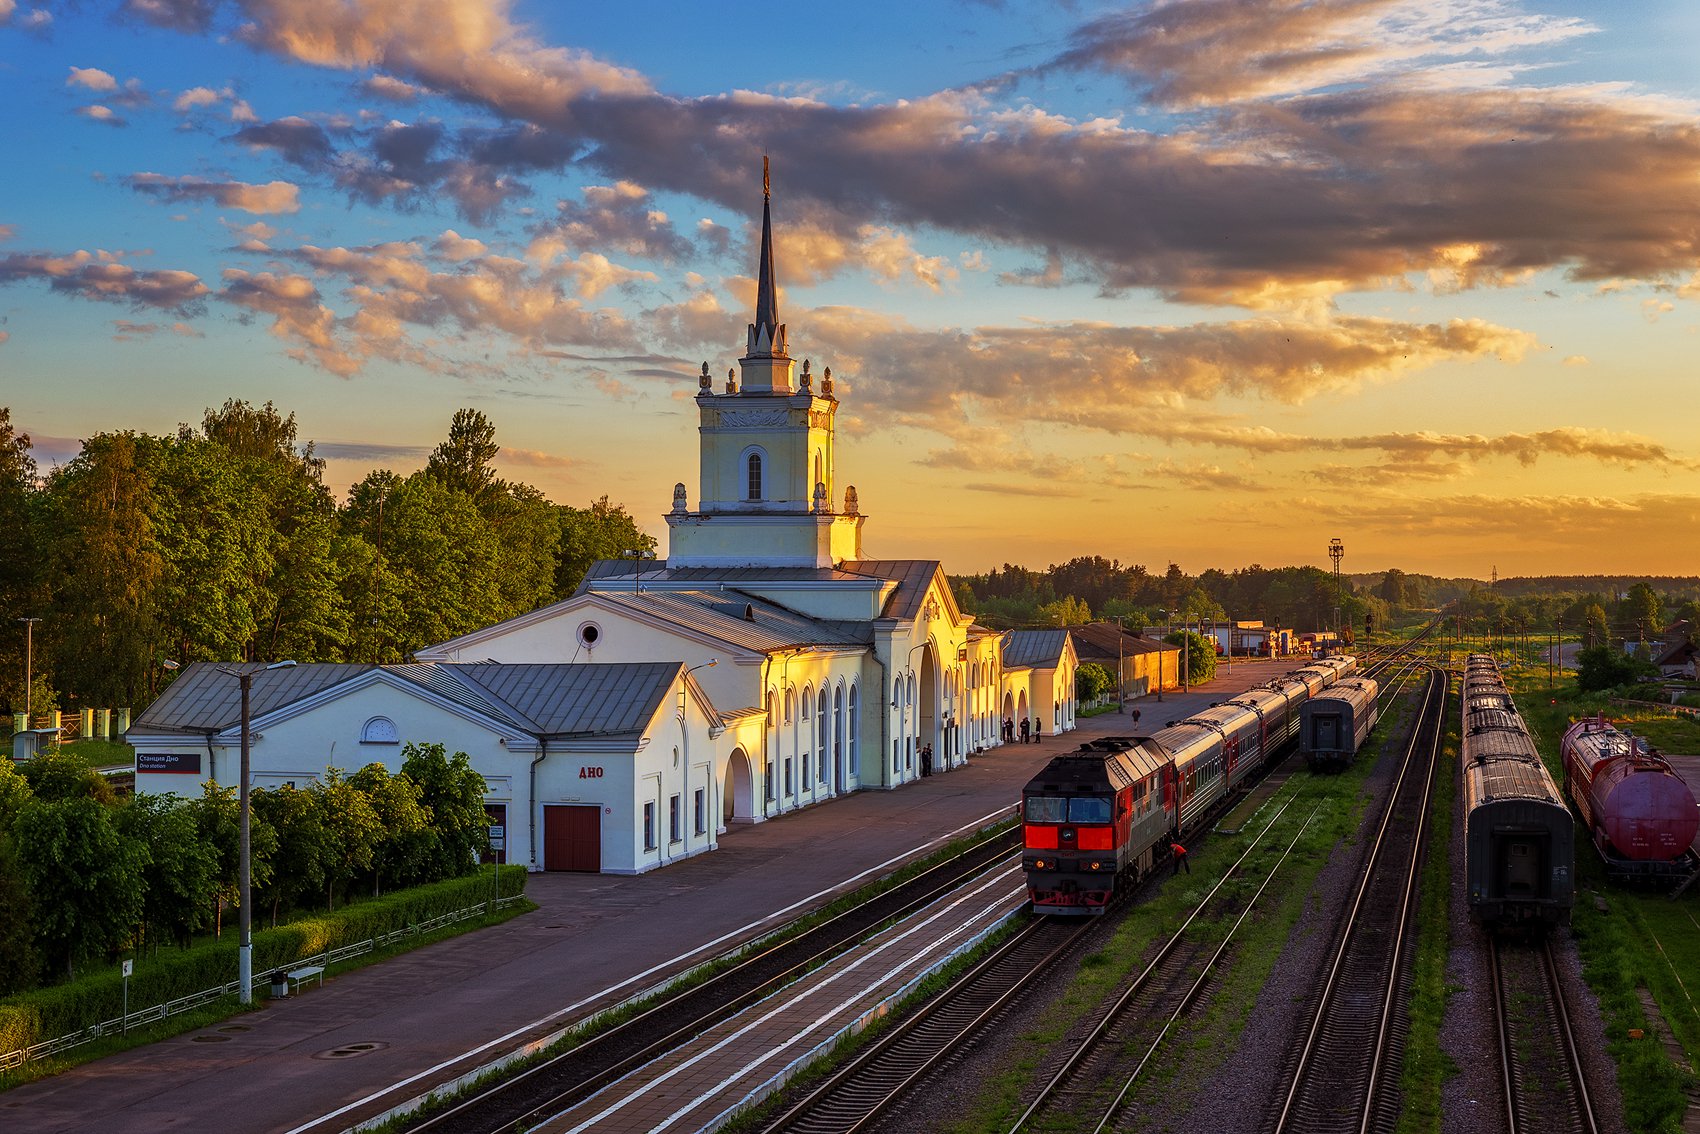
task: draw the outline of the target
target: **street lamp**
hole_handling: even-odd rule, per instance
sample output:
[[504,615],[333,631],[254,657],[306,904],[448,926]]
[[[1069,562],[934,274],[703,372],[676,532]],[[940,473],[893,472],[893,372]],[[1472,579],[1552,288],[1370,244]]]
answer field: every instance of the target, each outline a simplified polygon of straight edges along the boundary
[[26,668],[25,672],[26,718],[26,727],[32,727],[29,721],[32,711],[33,673],[33,625],[43,620],[39,617],[23,617],[16,619],[26,625]]
[[[1164,701],[1163,693],[1165,683],[1164,666],[1160,649],[1158,655],[1159,663],[1157,699],[1160,704]],[[1159,613],[1163,615],[1166,621],[1167,628],[1165,638],[1172,634],[1172,615],[1167,609],[1160,609]]]
[[[256,670],[235,670],[218,666],[218,672],[238,678],[241,693],[239,813],[240,817],[239,857],[239,1001],[245,1005],[252,1003],[251,888],[251,841],[250,760],[251,726],[250,702],[251,682]],[[265,665],[262,671],[294,667],[297,663],[291,659]]]

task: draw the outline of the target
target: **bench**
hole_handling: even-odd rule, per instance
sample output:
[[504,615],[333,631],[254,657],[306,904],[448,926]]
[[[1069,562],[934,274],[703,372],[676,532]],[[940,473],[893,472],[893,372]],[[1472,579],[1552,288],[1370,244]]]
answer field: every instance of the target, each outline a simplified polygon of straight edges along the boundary
[[309,980],[316,979],[321,987],[324,973],[324,965],[309,965],[288,971],[285,975],[292,994],[299,992],[301,986]]

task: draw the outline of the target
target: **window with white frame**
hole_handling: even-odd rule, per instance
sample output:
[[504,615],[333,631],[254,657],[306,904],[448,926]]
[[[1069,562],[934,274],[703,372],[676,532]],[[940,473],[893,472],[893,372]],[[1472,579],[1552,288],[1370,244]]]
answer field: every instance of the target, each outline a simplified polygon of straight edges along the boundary
[[655,803],[650,801],[643,804],[643,827],[644,849],[649,852],[657,849],[655,823]]
[[682,826],[681,799],[679,795],[675,794],[669,797],[669,835],[671,843],[679,843],[682,839]]
[[399,734],[396,726],[390,718],[377,716],[368,720],[363,727],[360,742],[364,744],[394,745],[399,743]]
[[747,454],[746,462],[746,499],[752,501],[758,501],[763,499],[763,467],[762,454],[758,451]]
[[706,834],[706,802],[705,789],[699,788],[694,790],[693,804],[694,831],[698,836]]
[[859,775],[859,747],[858,743],[859,733],[859,696],[858,687],[852,683],[848,694],[846,723],[849,775]]

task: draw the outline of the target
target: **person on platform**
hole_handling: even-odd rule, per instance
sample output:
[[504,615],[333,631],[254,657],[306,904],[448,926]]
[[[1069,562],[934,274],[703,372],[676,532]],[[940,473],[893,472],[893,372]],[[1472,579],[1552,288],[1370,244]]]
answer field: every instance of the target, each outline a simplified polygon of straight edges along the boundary
[[1022,717],[1020,723],[1020,735],[1021,743],[1025,744],[1029,742],[1029,738],[1031,726],[1029,717]]
[[920,755],[920,773],[922,777],[930,777],[932,773],[933,750],[931,744],[923,745]]

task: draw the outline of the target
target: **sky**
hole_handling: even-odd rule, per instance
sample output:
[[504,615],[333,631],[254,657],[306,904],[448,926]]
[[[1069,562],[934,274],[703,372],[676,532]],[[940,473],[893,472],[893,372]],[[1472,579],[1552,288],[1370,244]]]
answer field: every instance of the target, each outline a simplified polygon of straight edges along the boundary
[[857,485],[869,558],[938,558],[955,574],[1099,555],[1151,569],[1326,564],[1329,539],[1344,541],[1343,570],[1465,575],[1700,573],[1700,5],[1681,0],[1610,4],[1532,0],[1179,0],[1161,3],[924,0],[807,5],[470,0],[0,0],[0,99],[7,127],[0,187],[0,400],[48,470],[100,431],[170,432],[233,397],[293,412],[339,494],[374,468],[416,470],[464,406],[496,424],[500,473],[580,507],[606,494],[663,541],[675,481],[697,497],[696,374],[733,368],[752,317],[763,153],[771,157],[779,307],[794,356],[833,370],[839,405],[838,483]]

